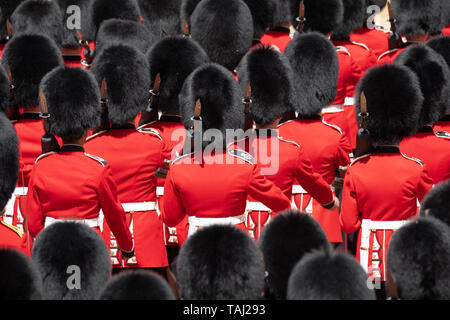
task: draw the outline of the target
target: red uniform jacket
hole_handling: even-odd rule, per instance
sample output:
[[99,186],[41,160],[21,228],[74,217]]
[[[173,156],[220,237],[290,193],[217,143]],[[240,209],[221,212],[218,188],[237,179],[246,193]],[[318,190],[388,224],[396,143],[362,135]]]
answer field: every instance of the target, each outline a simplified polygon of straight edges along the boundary
[[390,32],[377,28],[370,29],[368,28],[362,28],[355,31],[350,36],[350,40],[367,45],[376,57],[389,50],[389,45],[388,40]]
[[[186,135],[186,130],[182,122],[180,116],[170,115],[166,115],[162,114],[159,120],[143,126],[143,128],[152,128],[157,130],[162,137],[167,149],[171,156],[168,160],[173,161],[181,155]],[[170,245],[177,245],[181,246],[187,237],[188,232],[187,217],[174,228],[170,228],[164,225],[166,243]],[[164,188],[165,179],[161,178],[157,178],[157,184],[158,188]],[[164,199],[164,195],[158,195],[158,204],[160,210]],[[167,167],[160,168],[167,170]]]
[[446,116],[434,124],[433,128],[434,132],[443,131],[450,133],[450,115],[446,115]]
[[[298,119],[284,123],[279,126],[279,131],[280,135],[301,145],[312,164],[314,171],[321,175],[329,186],[333,183],[336,173],[340,169],[344,169],[350,162],[350,158],[351,148],[346,137],[338,127],[329,124],[321,120],[320,115],[315,119]],[[339,210],[332,211],[323,209],[317,201],[313,200],[311,213],[320,224],[326,233],[330,242],[342,242],[341,229],[339,223]],[[294,199],[297,206],[300,210],[307,211],[306,208],[311,199],[302,199],[306,196],[296,195]],[[301,199],[304,200],[302,205]]]
[[434,184],[450,179],[450,138],[445,136],[439,137],[433,131],[432,127],[426,127],[418,131],[414,136],[403,139],[400,145],[400,151],[404,154],[421,160],[427,167],[430,176],[433,180]]
[[[163,207],[163,219],[168,226],[176,226],[185,216],[203,218],[224,218],[242,216],[246,208],[246,201],[249,196],[264,204],[272,210],[278,212],[290,208],[290,201],[278,187],[261,175],[259,166],[253,163],[252,156],[242,151],[229,149],[203,156],[199,153],[194,153],[183,156],[172,162],[165,184],[165,193]],[[236,225],[245,230],[245,222]]]
[[[154,174],[163,162],[165,154],[164,144],[160,135],[152,129],[135,130],[134,125],[126,125],[120,128],[113,128],[107,131],[100,132],[88,138],[85,146],[86,152],[98,155],[105,159],[111,168],[113,177],[117,185],[118,197],[122,204],[131,203],[156,202],[156,178]],[[167,256],[163,232],[162,220],[158,215],[156,209],[139,211],[135,209],[133,213],[127,212],[127,220],[131,226],[135,244],[135,259],[130,259],[121,263],[119,258],[114,254],[118,249],[112,245],[112,253],[113,266],[121,265],[127,267],[164,267],[168,265]]]
[[266,45],[272,45],[276,47],[283,53],[293,37],[289,28],[282,27],[278,27],[268,31],[261,37],[260,42],[261,44]]
[[450,36],[450,25],[446,26],[442,31],[442,34],[445,36]]
[[[345,176],[342,198],[340,221],[344,232],[351,233],[359,230],[357,246],[357,258],[360,259],[361,233],[361,224],[363,219],[369,219],[373,221],[400,221],[409,219],[417,215],[417,201],[421,201],[432,186],[432,181],[425,166],[419,160],[402,155],[397,147],[380,147],[372,154],[355,159],[349,167]],[[386,251],[388,247],[388,242],[392,234],[392,230],[388,235],[387,232],[376,233],[372,240],[375,245],[374,256],[369,255],[369,261],[380,267],[381,277],[384,281]]]
[[[128,227],[125,220],[125,214],[117,195],[117,188],[112,176],[111,167],[102,159],[85,153],[83,147],[76,145],[66,145],[61,148],[61,152],[55,153],[51,152],[43,155],[37,159],[32,171],[28,188],[26,208],[28,213],[30,234],[34,239],[45,226],[46,218],[63,219],[98,219],[101,208],[105,219],[116,238],[119,245],[124,251],[131,251],[133,247],[133,241]],[[109,234],[103,234],[105,240],[109,239]],[[100,228],[94,228],[100,232]]]
[[6,45],[6,43],[0,43],[0,59],[1,57]]
[[0,248],[2,249],[6,248],[7,249],[15,249],[30,256],[30,252],[27,248],[26,242],[26,238],[24,232],[20,228],[10,225],[3,221],[0,221]]
[[336,125],[342,130],[353,148],[356,146],[356,135],[357,129],[355,125],[357,126],[356,119],[354,119],[354,110],[353,103],[349,103],[348,100],[353,98],[357,83],[358,83],[362,76],[362,71],[352,56],[349,50],[344,47],[336,47],[339,64],[339,74],[337,88],[337,94],[335,100],[331,105],[332,106],[323,109],[323,119],[328,123]]
[[[310,161],[303,148],[295,142],[287,140],[278,136],[277,130],[255,130],[254,134],[250,137],[235,143],[233,149],[239,148],[251,154],[260,167],[263,175],[281,189],[286,196],[290,199],[292,198],[292,187],[296,181],[314,198],[321,204],[325,205],[329,204],[333,201],[334,196],[329,184],[319,174],[314,171]],[[267,222],[269,217],[266,211],[262,217],[260,212],[255,212],[251,214],[251,223],[253,234],[255,238],[259,238],[259,232],[264,225],[260,225],[260,222]],[[251,196],[248,201],[256,201]]]

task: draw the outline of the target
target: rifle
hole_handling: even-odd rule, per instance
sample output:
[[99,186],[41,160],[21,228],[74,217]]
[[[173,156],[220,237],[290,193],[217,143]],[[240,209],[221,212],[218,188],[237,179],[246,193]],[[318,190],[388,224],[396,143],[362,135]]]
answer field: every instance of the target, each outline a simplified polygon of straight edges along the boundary
[[8,107],[7,107],[5,112],[7,116],[10,121],[18,121],[20,118],[20,111],[18,107],[14,105],[14,86],[11,72],[9,66],[5,66],[5,70],[8,78],[10,90],[9,88],[9,102]]
[[374,148],[370,137],[370,133],[367,127],[367,119],[369,115],[367,111],[367,106],[366,97],[363,91],[360,98],[360,104],[361,112],[358,114],[361,118],[361,128],[358,130],[357,137],[355,155],[355,157],[359,157],[366,154],[370,154]]
[[402,39],[397,32],[395,23],[396,21],[394,13],[392,8],[391,1],[388,1],[387,6],[388,8],[389,20],[388,20],[391,24],[391,28],[390,33],[388,39],[388,44],[389,50],[391,50],[404,47],[405,45]]
[[44,94],[42,90],[40,90],[40,104],[41,112],[40,116],[43,120],[43,124],[45,132],[41,139],[41,145],[43,154],[50,152],[57,152],[61,149],[54,135],[49,132],[51,132],[50,128],[50,124],[48,119],[50,118],[50,114],[48,113],[48,109],[46,101]]
[[101,85],[101,125],[92,132],[95,133],[102,131],[106,131],[110,129],[111,127],[108,114],[107,101],[108,103],[107,94],[107,86],[106,79],[103,79]]
[[153,89],[149,91],[151,95],[147,109],[141,113],[141,118],[139,123],[139,127],[154,121],[157,121],[159,117],[158,110],[159,95],[160,85],[160,73],[158,73],[155,78]]
[[247,83],[245,92],[245,96],[242,100],[244,107],[245,120],[244,127],[244,131],[246,131],[253,128],[253,120],[250,113],[250,106],[252,102],[251,97],[251,87],[250,83]]
[[85,58],[81,61],[81,64],[87,68],[91,68],[90,67],[95,57],[95,51],[91,49],[88,42],[81,33],[80,31],[76,31],[79,38],[79,43],[82,47],[84,51],[83,52]]
[[296,20],[298,23],[297,27],[297,31],[300,33],[303,33],[304,25],[304,24],[306,20],[305,15],[305,11],[304,2],[305,1],[301,0],[299,6],[299,15],[296,19]]

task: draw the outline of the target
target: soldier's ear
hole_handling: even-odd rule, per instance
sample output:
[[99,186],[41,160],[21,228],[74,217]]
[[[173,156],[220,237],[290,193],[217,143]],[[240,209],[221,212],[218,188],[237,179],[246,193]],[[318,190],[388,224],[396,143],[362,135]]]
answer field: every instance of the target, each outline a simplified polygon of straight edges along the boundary
[[388,266],[388,278],[387,283],[388,281],[388,286],[390,294],[392,300],[396,300],[400,299],[398,297],[397,287],[395,281],[395,279],[392,273],[390,268]]

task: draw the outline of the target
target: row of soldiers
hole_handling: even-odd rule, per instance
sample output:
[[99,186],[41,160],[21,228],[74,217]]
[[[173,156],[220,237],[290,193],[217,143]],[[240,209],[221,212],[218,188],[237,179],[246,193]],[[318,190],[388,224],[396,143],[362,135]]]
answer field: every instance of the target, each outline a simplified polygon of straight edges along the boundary
[[[449,16],[446,2],[437,0],[416,2],[396,0],[387,3],[393,27],[391,32],[368,27],[367,7],[373,2],[332,0],[274,1],[210,0],[157,3],[150,1],[72,1],[8,1],[1,5],[1,29],[5,44],[1,59],[1,104],[18,136],[18,170],[13,163],[5,168],[5,175],[18,182],[14,191],[7,188],[4,209],[1,240],[30,253],[33,239],[46,227],[61,219],[81,221],[97,230],[107,244],[114,269],[149,268],[164,272],[188,236],[210,224],[235,224],[258,239],[264,226],[276,213],[292,207],[312,215],[322,226],[330,243],[347,245],[346,236],[357,231],[353,252],[370,275],[385,281],[387,245],[393,232],[417,214],[417,206],[433,185],[450,178],[448,111],[450,93],[449,38],[441,36]],[[69,30],[67,9],[75,3],[81,10],[81,29]],[[214,152],[208,152],[208,130],[223,133],[213,141]],[[229,130],[248,129],[245,137],[227,136]],[[13,134],[7,138],[12,155],[15,148]],[[370,136],[369,150],[361,148]],[[262,174],[275,166],[276,172]],[[9,124],[3,120],[6,133]],[[258,151],[265,146],[265,155]]]

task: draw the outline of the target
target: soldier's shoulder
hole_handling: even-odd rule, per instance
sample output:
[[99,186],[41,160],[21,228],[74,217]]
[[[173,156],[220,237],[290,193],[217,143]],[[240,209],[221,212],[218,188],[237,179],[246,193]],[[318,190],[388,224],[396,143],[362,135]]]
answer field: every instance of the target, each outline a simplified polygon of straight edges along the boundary
[[41,154],[37,159],[36,157],[35,163],[39,163],[38,162],[51,156],[52,155],[56,154],[57,152],[52,151],[47,153]]
[[416,158],[408,156],[402,153],[401,154],[403,157],[404,158],[408,160],[413,162],[422,167],[424,166],[424,163],[420,160]]
[[160,133],[156,129],[148,127],[141,127],[137,128],[137,131],[143,134],[150,135],[155,137],[161,140],[163,140],[163,139]]
[[332,124],[329,123],[324,120],[322,120],[322,123],[327,127],[340,134],[341,135],[343,135],[343,131],[339,126]]
[[88,153],[84,153],[85,156],[90,159],[95,161],[104,167],[107,165],[107,161],[102,158]]
[[229,150],[228,148],[228,154],[232,156],[243,160],[252,165],[254,164],[254,160],[253,156],[246,152],[242,150],[234,148],[230,148]]
[[446,131],[437,131],[436,133],[435,131],[435,136],[436,136],[443,139],[449,140],[450,138],[450,133]]
[[19,227],[11,225],[3,221],[0,221],[0,224],[4,226],[7,229],[16,234],[21,238],[23,238],[24,234],[24,233]]
[[100,131],[91,135],[92,136],[87,137],[86,142],[88,142],[94,140],[96,138],[101,136],[107,132],[105,129],[104,131]]
[[300,144],[294,141],[287,139],[284,138],[280,136],[278,138],[282,143],[286,143],[294,147],[299,148],[301,147]]
[[350,164],[349,163],[349,167],[351,167],[355,165],[355,164],[359,164],[362,160],[367,159],[373,154],[370,153],[368,154],[366,154],[358,157],[352,160]]

